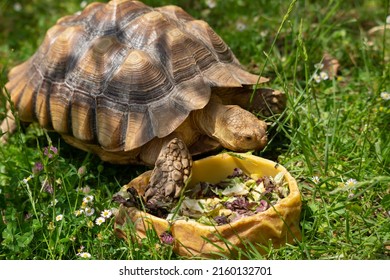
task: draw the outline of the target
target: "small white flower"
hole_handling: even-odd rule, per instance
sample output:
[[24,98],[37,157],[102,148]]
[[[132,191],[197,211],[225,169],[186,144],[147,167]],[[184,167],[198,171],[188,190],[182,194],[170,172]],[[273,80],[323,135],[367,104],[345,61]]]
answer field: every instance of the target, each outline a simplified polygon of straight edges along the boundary
[[321,80],[328,80],[329,78],[328,74],[326,72],[322,71],[320,73]]
[[74,210],[74,214],[76,217],[81,215],[83,212],[84,214],[84,210],[83,209],[79,209],[75,211]]
[[266,37],[268,35],[269,31],[268,30],[264,30],[260,32],[260,36],[262,37]]
[[16,12],[20,12],[22,10],[22,6],[19,2],[15,2],[17,3],[14,3],[13,8]]
[[102,217],[107,219],[111,217],[112,213],[112,211],[110,210],[104,209],[106,210],[102,211],[101,215]]
[[356,185],[357,184],[357,180],[352,178],[348,179],[345,183],[345,186],[348,187],[352,187]]
[[33,175],[29,175],[28,177],[23,179],[22,182],[27,185],[28,185],[28,181],[29,181],[33,178],[35,177]]
[[319,83],[324,80],[328,80],[329,78],[328,74],[326,72],[322,71],[318,74],[316,72],[313,76],[313,80],[314,79],[316,83]]
[[312,179],[313,183],[318,184],[320,182],[320,178],[318,176],[314,176],[310,179]]
[[85,8],[87,6],[88,2],[87,1],[83,1],[80,3],[80,7],[83,8]]
[[101,224],[105,222],[105,218],[103,217],[98,217],[95,221],[96,224],[100,226]]
[[245,30],[247,27],[243,22],[239,21],[236,23],[236,29],[241,32]]
[[91,254],[87,252],[81,252],[76,255],[80,256],[82,258],[91,258]]
[[321,82],[321,78],[320,75],[316,74],[314,74],[313,76],[313,80],[314,79],[316,83],[320,83]]
[[64,215],[60,214],[56,216],[56,220],[57,222],[63,220],[63,216]]
[[388,92],[382,92],[380,95],[383,100],[390,100],[390,93]]
[[390,16],[389,14],[386,18],[386,24],[390,24]]
[[95,209],[90,207],[86,207],[84,210],[85,215],[88,216],[92,216],[94,214],[95,210]]
[[217,4],[215,0],[206,0],[205,2],[207,6],[211,9],[215,8]]
[[51,207],[55,206],[58,202],[58,201],[59,200],[55,199],[50,202],[49,207]]
[[94,198],[92,195],[87,195],[89,196],[85,196],[83,199],[83,202],[88,203],[92,202]]

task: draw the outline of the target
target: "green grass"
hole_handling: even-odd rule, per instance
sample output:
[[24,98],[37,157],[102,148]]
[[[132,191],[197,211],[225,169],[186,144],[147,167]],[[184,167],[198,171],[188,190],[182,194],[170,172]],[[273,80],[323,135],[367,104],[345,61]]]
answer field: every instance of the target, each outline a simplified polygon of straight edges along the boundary
[[[271,78],[271,86],[282,90],[288,95],[288,106],[282,117],[270,119],[270,144],[257,154],[277,161],[286,167],[297,180],[302,194],[303,205],[300,223],[303,235],[302,241],[279,249],[267,247],[267,254],[262,256],[250,247],[240,253],[244,259],[390,259],[390,101],[381,97],[381,92],[390,92],[390,31],[370,33],[371,29],[384,24],[389,13],[389,0],[345,1],[276,1],[216,0],[215,8],[209,8],[205,1],[150,1],[144,2],[153,6],[171,3],[182,6],[193,16],[206,20],[229,45],[243,64],[250,70]],[[121,186],[146,169],[142,167],[110,165],[102,162],[95,156],[79,151],[63,142],[56,134],[46,132],[34,125],[21,127],[0,150],[0,259],[77,259],[81,248],[95,259],[177,259],[170,246],[161,243],[153,231],[139,244],[120,240],[114,236],[112,217],[99,226],[93,223],[103,210],[118,207],[110,198]],[[40,44],[46,31],[60,17],[80,10],[80,1],[54,1],[45,0],[19,1],[21,9],[15,9],[14,1],[0,0],[0,87],[4,86],[9,69],[31,56]],[[338,75],[317,83],[312,76],[324,70],[315,68],[327,52],[340,63]],[[92,195],[94,200],[88,204],[96,211],[92,216],[75,216],[74,212],[80,208],[85,195]],[[0,101],[0,120],[5,116],[5,96]],[[43,169],[31,176],[36,162],[42,163]],[[57,147],[57,153],[45,154],[45,147]],[[59,221],[55,218],[61,214],[65,217]]]

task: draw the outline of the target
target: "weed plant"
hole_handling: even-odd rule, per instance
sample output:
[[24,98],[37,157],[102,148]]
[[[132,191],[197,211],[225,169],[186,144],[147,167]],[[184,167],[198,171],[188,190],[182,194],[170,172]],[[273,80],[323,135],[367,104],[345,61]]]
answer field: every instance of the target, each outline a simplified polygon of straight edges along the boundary
[[[251,244],[239,252],[238,258],[255,259],[389,259],[390,255],[390,46],[389,0],[312,1],[298,0],[287,1],[217,0],[166,1],[144,0],[147,5],[178,4],[195,17],[206,20],[228,44],[248,70],[272,78],[269,86],[284,91],[288,98],[288,107],[282,115],[268,118],[270,141],[267,147],[256,154],[276,161],[286,167],[297,180],[302,194],[303,205],[300,223],[303,236],[300,242],[277,249],[270,245],[265,247],[266,255],[260,255]],[[137,237],[133,228],[128,228],[129,241],[118,239],[113,232],[113,215],[118,205],[112,201],[113,194],[134,177],[145,171],[146,167],[113,165],[102,162],[95,156],[69,146],[54,133],[44,131],[36,125],[19,124],[18,130],[0,150],[0,259],[177,259],[170,244],[163,243],[152,229],[141,243],[133,242]],[[0,85],[5,94],[0,97],[0,119],[5,118],[7,95],[4,89],[9,69],[32,55],[42,41],[46,31],[59,17],[76,12],[89,1],[22,0],[18,1],[0,0]]]

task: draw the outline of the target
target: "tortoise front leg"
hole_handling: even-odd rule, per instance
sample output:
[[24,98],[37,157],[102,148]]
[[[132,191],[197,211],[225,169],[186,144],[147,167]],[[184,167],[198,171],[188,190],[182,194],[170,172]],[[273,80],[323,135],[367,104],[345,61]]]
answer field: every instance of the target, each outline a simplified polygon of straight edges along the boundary
[[161,211],[170,211],[178,201],[181,194],[187,182],[190,177],[192,165],[192,158],[185,144],[178,138],[174,138],[164,147],[162,149],[158,157],[153,170],[147,187],[145,192],[144,197],[146,203],[145,207],[149,212],[154,213]]

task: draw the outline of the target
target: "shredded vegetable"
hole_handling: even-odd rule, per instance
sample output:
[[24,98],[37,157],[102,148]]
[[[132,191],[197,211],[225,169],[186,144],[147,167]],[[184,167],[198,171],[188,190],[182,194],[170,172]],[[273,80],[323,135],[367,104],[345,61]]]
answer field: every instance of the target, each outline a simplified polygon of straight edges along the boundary
[[257,213],[265,211],[277,203],[282,199],[288,196],[289,190],[287,182],[284,181],[284,172],[278,173],[275,177],[265,176],[256,179],[246,175],[240,168],[235,168],[232,173],[225,179],[215,184],[205,182],[201,182],[185,193],[184,199],[171,212],[166,218],[168,220],[187,219],[191,219],[206,225],[221,225],[233,222],[244,217],[253,215]]

